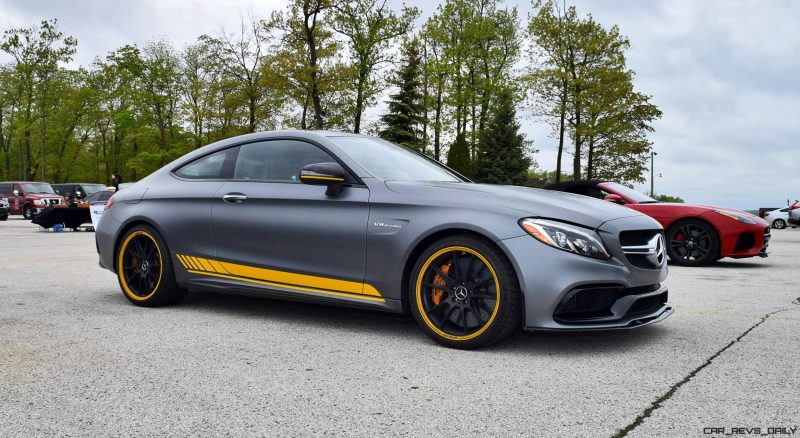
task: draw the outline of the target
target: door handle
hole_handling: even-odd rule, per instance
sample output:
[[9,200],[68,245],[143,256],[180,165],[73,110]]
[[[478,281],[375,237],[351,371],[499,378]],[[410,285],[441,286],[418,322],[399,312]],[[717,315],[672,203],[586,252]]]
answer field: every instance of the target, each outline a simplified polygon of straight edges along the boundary
[[246,200],[247,198],[248,197],[244,194],[240,193],[228,193],[222,197],[223,201],[228,202],[226,203],[236,204],[240,203]]

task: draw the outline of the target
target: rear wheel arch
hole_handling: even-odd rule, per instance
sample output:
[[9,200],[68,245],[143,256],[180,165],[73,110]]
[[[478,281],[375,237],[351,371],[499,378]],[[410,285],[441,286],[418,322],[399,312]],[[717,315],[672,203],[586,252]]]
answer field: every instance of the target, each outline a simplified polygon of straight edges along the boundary
[[157,231],[161,236],[165,240],[163,231],[150,221],[143,219],[136,219],[127,223],[120,228],[115,239],[113,254],[113,272],[117,272],[116,265],[117,267],[119,249],[123,239],[129,230],[137,226],[142,225],[150,227]]

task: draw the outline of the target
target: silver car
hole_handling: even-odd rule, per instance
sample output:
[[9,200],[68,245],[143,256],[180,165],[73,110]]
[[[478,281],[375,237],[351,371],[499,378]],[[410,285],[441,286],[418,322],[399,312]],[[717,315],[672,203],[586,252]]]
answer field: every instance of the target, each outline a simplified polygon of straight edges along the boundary
[[96,233],[101,266],[116,273],[125,297],[138,306],[160,306],[178,302],[188,290],[252,293],[307,302],[318,302],[413,314],[423,331],[442,345],[459,348],[476,348],[501,341],[518,330],[575,330],[631,328],[664,320],[672,313],[663,282],[667,275],[663,230],[655,220],[624,207],[582,196],[520,187],[475,184],[430,158],[376,138],[337,132],[284,131],[246,135],[218,142],[190,153],[111,197]]

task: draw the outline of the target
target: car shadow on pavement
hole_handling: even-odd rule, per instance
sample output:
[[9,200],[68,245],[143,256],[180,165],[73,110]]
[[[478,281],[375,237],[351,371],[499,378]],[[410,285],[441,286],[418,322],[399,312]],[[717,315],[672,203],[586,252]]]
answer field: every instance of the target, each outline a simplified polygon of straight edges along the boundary
[[771,265],[764,263],[752,262],[737,260],[722,260],[715,262],[708,266],[712,268],[735,269],[758,269],[767,268]]
[[[310,327],[317,329],[346,330],[379,337],[413,339],[413,341],[435,345],[418,327],[411,315],[392,314],[377,311],[280,300],[270,298],[212,292],[191,292],[179,307],[204,312],[222,313],[232,317],[258,318],[295,325],[299,334]],[[520,331],[504,342],[480,351],[495,351],[510,354],[553,354],[561,356],[579,356],[603,353],[618,354],[639,349],[643,346],[656,343],[670,336],[671,329],[658,325],[628,330],[573,332],[552,332],[546,331],[529,333]]]

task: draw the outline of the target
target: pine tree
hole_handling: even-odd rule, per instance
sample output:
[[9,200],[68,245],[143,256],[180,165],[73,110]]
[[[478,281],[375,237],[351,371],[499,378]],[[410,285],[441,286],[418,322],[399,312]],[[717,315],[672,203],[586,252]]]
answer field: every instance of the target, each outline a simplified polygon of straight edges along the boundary
[[464,134],[465,133],[459,133],[447,153],[447,166],[469,178],[471,178],[473,173],[472,165],[470,156],[469,145]]
[[519,133],[519,125],[516,120],[516,113],[510,91],[505,90],[500,93],[499,98],[490,121],[479,139],[477,156],[474,165],[474,177],[476,182],[496,184],[524,185],[527,179],[527,173],[532,161],[526,156],[524,136]]
[[424,146],[420,127],[423,121],[423,106],[420,77],[421,73],[421,61],[417,40],[412,40],[404,45],[403,64],[393,81],[400,90],[395,94],[391,95],[388,104],[388,112],[379,119],[385,128],[379,132],[379,136],[384,139],[424,153]]

